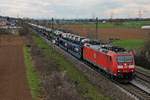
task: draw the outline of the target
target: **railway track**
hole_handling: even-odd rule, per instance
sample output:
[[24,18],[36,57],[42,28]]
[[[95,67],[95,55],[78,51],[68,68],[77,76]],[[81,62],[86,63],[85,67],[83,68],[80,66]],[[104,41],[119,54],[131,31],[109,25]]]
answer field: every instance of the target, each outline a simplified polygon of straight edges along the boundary
[[150,75],[148,75],[142,72],[138,71],[136,71],[136,77],[150,84]]
[[118,85],[130,93],[134,96],[138,98],[140,100],[150,100],[150,94],[144,91],[144,90],[137,86],[131,83],[125,85],[121,84],[116,84]]
[[[139,85],[137,81],[133,82],[130,83],[125,85],[123,84],[121,84],[115,81],[112,81],[117,85],[118,85],[120,89],[124,89],[124,91],[135,99],[138,100],[149,100],[150,98],[150,93],[148,89],[146,88],[144,88],[146,87],[141,84]],[[87,65],[88,65],[90,69],[95,71],[99,73],[99,74],[103,74],[105,77],[105,74],[103,73],[100,72],[102,71],[97,69],[99,68],[93,67],[94,66],[86,62],[82,62]]]
[[[149,77],[146,77],[142,75],[141,77],[140,75],[136,75],[135,80],[136,81],[149,89],[149,90],[150,91],[150,78]],[[150,93],[150,92],[149,93]]]
[[[134,83],[136,82],[131,82],[131,83],[125,85],[123,84],[117,83],[119,82],[113,82],[121,88],[128,92],[129,92],[129,94],[133,96],[137,99],[142,100],[150,100],[150,95],[149,90],[142,88],[144,87],[136,84]],[[149,76],[144,74],[144,73],[139,72],[135,72],[138,73],[137,76],[137,78],[144,81],[145,82],[149,83]],[[88,66],[90,66],[90,69],[94,70],[98,72],[96,68],[91,67],[91,65],[88,64]],[[49,41],[47,39],[44,40]],[[87,63],[83,63],[86,64],[87,66]],[[44,38],[46,37],[41,37]],[[137,79],[136,81],[137,84]]]
[[[122,84],[117,82],[113,80],[112,80],[115,84],[119,86],[120,89],[125,89],[123,91],[130,95],[131,96],[136,100],[150,100],[150,92],[149,88],[145,87],[145,84],[143,87],[143,84],[136,82],[138,81],[133,81],[127,84]],[[96,68],[94,67],[93,69],[92,65],[85,63],[87,65],[93,70],[101,74],[100,72],[101,71]]]
[[[115,84],[119,86],[120,89],[124,89],[122,90],[127,93],[127,94],[131,96],[136,100],[150,100],[150,90],[146,87],[136,81],[133,81],[128,84],[122,84],[117,82],[113,80],[112,80]],[[100,72],[102,71],[97,69],[99,68],[94,67],[92,67],[94,66],[86,62],[83,63],[87,65],[91,68],[90,69],[95,71],[99,73],[99,74],[103,74],[104,76],[106,75]]]

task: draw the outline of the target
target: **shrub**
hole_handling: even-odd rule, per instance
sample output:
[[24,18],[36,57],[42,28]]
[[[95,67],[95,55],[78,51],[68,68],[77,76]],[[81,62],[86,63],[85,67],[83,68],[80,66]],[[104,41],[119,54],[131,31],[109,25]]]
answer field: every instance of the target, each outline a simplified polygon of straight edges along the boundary
[[140,52],[140,53],[136,55],[136,64],[144,67],[148,69],[150,69],[149,67],[150,63],[150,39],[149,39],[145,42],[144,47]]
[[20,27],[23,27],[19,29],[19,33],[21,36],[26,35],[29,33],[29,26],[26,24],[24,24]]

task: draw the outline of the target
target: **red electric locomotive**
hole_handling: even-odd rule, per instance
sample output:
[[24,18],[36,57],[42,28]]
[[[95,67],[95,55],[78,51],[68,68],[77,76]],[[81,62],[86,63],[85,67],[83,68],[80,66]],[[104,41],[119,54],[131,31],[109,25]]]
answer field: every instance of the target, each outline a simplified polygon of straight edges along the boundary
[[134,74],[135,70],[135,67],[134,56],[132,52],[127,52],[125,49],[113,46],[107,45],[97,45],[85,44],[83,48],[83,59],[93,64],[98,67],[104,71],[113,78],[118,79],[124,79],[128,80],[128,81],[133,79]]

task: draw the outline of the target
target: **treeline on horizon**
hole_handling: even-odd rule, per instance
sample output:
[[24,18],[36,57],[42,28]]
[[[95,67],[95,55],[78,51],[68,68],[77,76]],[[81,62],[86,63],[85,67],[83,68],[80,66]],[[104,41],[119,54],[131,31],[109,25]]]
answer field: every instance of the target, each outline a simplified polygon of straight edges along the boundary
[[70,19],[64,19],[66,18],[62,19],[53,18],[45,19],[41,19],[27,18],[18,18],[6,16],[0,16],[0,19],[15,20],[24,20],[30,22],[45,21],[51,22],[54,21],[56,23],[62,23],[60,22],[64,23],[62,22],[67,23],[93,23],[97,21],[100,22],[105,22],[103,21],[110,22],[120,22],[135,21],[150,21],[150,18],[115,18],[111,19],[111,18],[106,19],[94,18],[84,18],[86,19],[82,18],[80,18],[74,19],[76,18]]
[[[54,17],[52,21],[52,17],[51,19],[27,19],[25,20],[32,21],[49,21],[50,22],[55,21],[57,23],[62,22],[66,22],[79,23],[89,22],[90,23],[91,22],[92,23],[96,22],[96,19],[55,19]],[[102,21],[111,22],[120,22],[133,21],[150,21],[150,18],[121,18],[123,19],[120,18],[116,19],[118,18],[114,19],[98,19],[98,22],[104,22]]]

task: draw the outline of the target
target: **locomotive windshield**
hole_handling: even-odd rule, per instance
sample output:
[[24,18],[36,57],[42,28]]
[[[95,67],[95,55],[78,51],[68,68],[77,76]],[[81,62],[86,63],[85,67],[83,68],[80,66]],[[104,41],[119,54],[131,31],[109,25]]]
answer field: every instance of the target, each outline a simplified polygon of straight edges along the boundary
[[131,56],[118,56],[117,59],[117,61],[122,63],[123,62],[132,62],[133,61],[133,57]]

